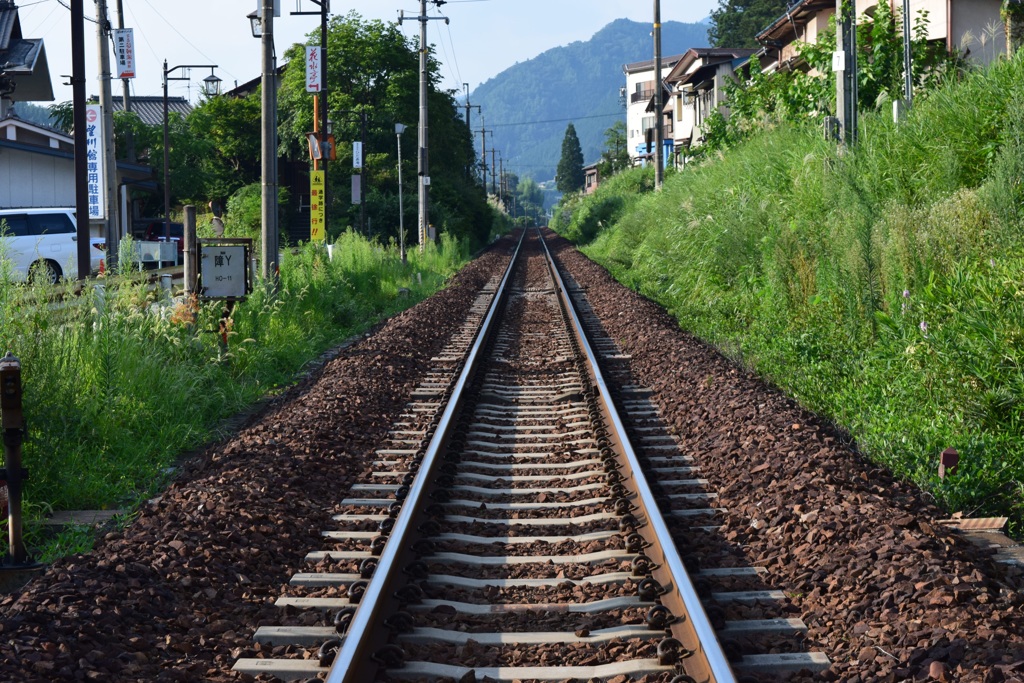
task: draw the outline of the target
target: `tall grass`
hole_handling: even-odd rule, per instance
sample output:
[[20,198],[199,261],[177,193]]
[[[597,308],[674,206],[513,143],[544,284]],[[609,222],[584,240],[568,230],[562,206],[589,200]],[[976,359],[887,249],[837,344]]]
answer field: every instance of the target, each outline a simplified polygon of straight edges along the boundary
[[223,306],[215,301],[193,311],[129,277],[106,279],[77,299],[69,293],[55,304],[52,289],[16,285],[6,278],[0,258],[0,352],[10,351],[21,358],[29,435],[23,458],[32,475],[25,492],[30,510],[126,507],[154,491],[179,453],[208,439],[218,422],[292,379],[296,372],[327,348],[436,292],[465,261],[467,246],[445,236],[422,253],[411,249],[407,266],[402,264],[395,247],[376,244],[348,232],[333,246],[333,260],[324,249],[308,245],[283,255],[280,288],[275,296],[261,281],[248,301],[237,305],[232,316],[227,355],[221,349],[216,331]]
[[[619,198],[632,208],[599,233],[585,251],[625,282],[666,306],[686,327],[746,363],[814,409],[848,429],[869,456],[925,487],[950,509],[976,514],[1009,514],[1018,532],[1024,520],[1024,372],[1024,234],[1024,58],[1019,56],[929,93],[899,127],[881,114],[863,117],[860,145],[844,152],[822,140],[819,131],[780,125],[716,159],[669,178],[662,194]],[[949,446],[961,452],[960,472],[942,481],[937,476],[937,454]],[[588,210],[585,201],[563,228]]]

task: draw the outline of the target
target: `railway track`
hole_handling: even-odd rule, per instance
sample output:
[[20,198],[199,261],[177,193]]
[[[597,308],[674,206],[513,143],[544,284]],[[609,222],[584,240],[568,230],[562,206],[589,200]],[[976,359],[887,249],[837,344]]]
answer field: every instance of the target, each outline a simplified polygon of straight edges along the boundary
[[[698,560],[712,556],[699,539],[713,534],[717,509],[697,464],[681,457],[643,388],[629,383],[626,360],[587,307],[585,293],[558,272],[538,232],[525,236],[505,273],[483,289],[461,331],[438,357],[378,456],[371,479],[351,489],[335,508],[337,527],[323,532],[325,546],[306,555],[307,570],[294,574],[288,596],[278,599],[286,625],[259,627],[254,638],[289,657],[238,660],[235,670],[296,680],[321,676],[334,683],[380,680],[498,680],[733,681],[744,673],[774,677],[790,671],[828,668],[826,657],[803,651],[803,624],[765,606],[785,601],[780,591],[763,590],[758,567],[714,567]],[[701,569],[692,577],[687,572],[677,541]]]

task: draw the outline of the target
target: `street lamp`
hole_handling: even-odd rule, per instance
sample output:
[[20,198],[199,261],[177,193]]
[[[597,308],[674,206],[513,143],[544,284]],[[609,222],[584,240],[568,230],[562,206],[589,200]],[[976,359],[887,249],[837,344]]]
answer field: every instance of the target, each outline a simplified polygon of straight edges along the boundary
[[196,65],[184,64],[168,68],[168,64],[165,58],[163,65],[163,163],[164,185],[165,239],[169,244],[170,240],[170,185],[169,146],[168,97],[168,80],[180,80],[187,81],[191,80],[190,76],[171,77],[170,74],[180,69],[203,68],[208,68],[212,71],[209,76],[203,80],[205,94],[210,97],[217,96],[220,92],[221,79],[215,76],[213,71],[218,65]]
[[402,264],[406,264],[406,254],[404,238],[404,214],[403,203],[402,170],[401,136],[406,129],[406,125],[399,123],[395,123],[395,130],[397,142],[398,160],[399,205],[400,213],[400,228],[399,232],[400,238],[400,252]]
[[254,38],[262,38],[262,22],[258,11],[254,11],[248,14],[247,16],[251,24],[251,31]]

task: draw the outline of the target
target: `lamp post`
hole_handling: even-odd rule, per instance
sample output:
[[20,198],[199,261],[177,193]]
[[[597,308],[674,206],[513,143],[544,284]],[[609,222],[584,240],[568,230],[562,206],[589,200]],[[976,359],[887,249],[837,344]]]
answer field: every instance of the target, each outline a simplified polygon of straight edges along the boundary
[[205,94],[210,97],[218,95],[220,91],[221,79],[215,76],[213,71],[218,65],[200,65],[184,64],[168,68],[168,64],[165,58],[163,65],[163,162],[164,184],[165,236],[165,241],[170,242],[170,182],[169,147],[168,98],[168,81],[173,80],[180,80],[187,81],[191,80],[190,76],[179,76],[173,77],[169,75],[180,69],[203,68],[208,68],[212,71],[203,81]]
[[404,236],[404,212],[403,203],[402,170],[401,136],[406,129],[406,125],[399,123],[395,123],[395,130],[397,142],[398,164],[399,202],[399,206],[400,212],[399,216],[400,224],[399,234],[400,238],[400,252],[402,264],[406,264],[406,256]]

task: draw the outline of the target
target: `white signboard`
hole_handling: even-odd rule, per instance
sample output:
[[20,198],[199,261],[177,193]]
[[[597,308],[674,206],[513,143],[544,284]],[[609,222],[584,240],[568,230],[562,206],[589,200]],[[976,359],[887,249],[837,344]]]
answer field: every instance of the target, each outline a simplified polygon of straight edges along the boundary
[[236,299],[245,297],[247,293],[246,262],[246,246],[210,246],[202,245],[201,250],[201,268],[202,279],[201,284],[202,294],[205,298],[218,299]]
[[353,142],[353,169],[361,169],[363,166],[363,142]]
[[86,105],[86,157],[89,218],[101,220],[106,218],[105,193],[106,184],[104,170],[104,162],[105,158],[102,119],[102,108],[98,105]]
[[323,52],[322,48],[317,46],[308,46],[305,48],[306,54],[305,58],[306,92],[321,92],[324,84],[324,73],[322,60]]
[[113,31],[114,35],[114,46],[116,65],[116,78],[120,79],[135,78],[135,61],[133,29],[117,29]]

